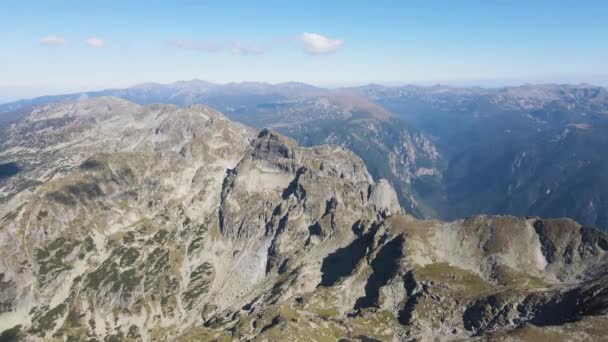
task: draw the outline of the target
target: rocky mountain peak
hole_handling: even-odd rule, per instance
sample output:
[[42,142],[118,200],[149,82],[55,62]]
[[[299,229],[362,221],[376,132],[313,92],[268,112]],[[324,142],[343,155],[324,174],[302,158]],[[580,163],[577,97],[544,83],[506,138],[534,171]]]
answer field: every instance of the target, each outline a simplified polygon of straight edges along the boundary
[[253,159],[264,160],[275,163],[275,166],[291,169],[294,167],[292,161],[296,160],[296,144],[294,141],[279,135],[267,129],[263,129],[259,133],[256,139],[252,143],[253,147],[252,156]]
[[[0,331],[26,340],[71,338],[77,340],[267,340],[412,339],[502,337],[518,333],[530,323],[549,335],[557,325],[564,336],[575,338],[604,336],[608,297],[606,273],[608,238],[606,234],[571,221],[503,216],[477,216],[452,222],[413,219],[399,207],[396,190],[385,180],[374,181],[362,160],[344,147],[329,145],[302,147],[290,139],[266,129],[259,132],[226,119],[223,115],[203,106],[180,107],[160,105],[139,106],[110,97],[36,108],[22,121],[12,126],[0,150],[1,158],[18,166],[0,184]],[[579,328],[591,325],[600,329],[581,333]]]

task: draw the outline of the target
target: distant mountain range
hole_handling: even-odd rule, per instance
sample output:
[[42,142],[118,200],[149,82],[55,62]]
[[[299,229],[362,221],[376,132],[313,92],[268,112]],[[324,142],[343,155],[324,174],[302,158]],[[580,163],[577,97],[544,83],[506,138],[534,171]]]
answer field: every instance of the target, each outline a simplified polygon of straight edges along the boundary
[[359,155],[374,178],[385,178],[396,188],[401,205],[415,216],[448,219],[479,213],[495,213],[557,217],[568,216],[586,224],[608,227],[608,204],[603,189],[608,155],[601,153],[606,143],[603,137],[608,119],[608,92],[605,88],[589,85],[530,85],[488,89],[475,87],[459,88],[440,86],[388,86],[374,85],[329,90],[301,83],[272,84],[251,82],[245,83],[215,84],[198,80],[163,84],[143,84],[128,88],[43,97],[0,105],[0,126],[16,122],[33,106],[53,102],[65,102],[101,96],[116,96],[139,104],[170,103],[180,106],[201,103],[220,110],[231,119],[259,128],[268,127],[294,138],[302,145],[311,146],[328,143],[345,146]]
[[81,99],[108,96],[119,97],[139,104],[168,103],[180,106],[195,104],[205,104],[221,111],[231,119],[259,128],[268,127],[292,137],[305,146],[313,146],[327,143],[345,146],[354,151],[363,159],[375,179],[385,178],[397,187],[400,201],[407,210],[417,216],[428,215],[424,206],[412,185],[413,180],[433,179],[440,177],[440,157],[432,143],[421,133],[387,111],[382,107],[348,90],[329,90],[301,83],[268,84],[264,83],[236,83],[220,85],[198,80],[178,82],[166,85],[158,84],[144,84],[125,89],[118,89],[44,97],[0,105],[0,112],[5,112],[6,122],[15,122],[33,106],[52,102],[69,102]]
[[448,165],[443,174],[443,184],[425,194],[442,218],[453,218],[479,213],[505,213],[523,215],[541,215],[555,217],[572,217],[585,223],[608,228],[605,166],[608,155],[601,152],[605,149],[608,120],[608,92],[605,88],[588,85],[530,85],[497,89],[433,87],[392,87],[372,86],[356,88],[358,92],[410,123],[432,139]]

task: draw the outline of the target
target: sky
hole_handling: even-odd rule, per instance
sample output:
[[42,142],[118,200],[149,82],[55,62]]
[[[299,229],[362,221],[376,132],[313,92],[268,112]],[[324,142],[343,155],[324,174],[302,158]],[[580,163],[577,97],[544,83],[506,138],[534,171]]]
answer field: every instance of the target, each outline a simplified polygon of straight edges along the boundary
[[0,0],[0,100],[74,91],[131,86],[143,82],[169,82],[196,78],[214,82],[262,81],[269,82],[299,81],[324,86],[334,86],[370,83],[433,83],[495,85],[510,83],[571,82],[608,83],[608,1],[563,0],[555,1],[446,1],[340,1],[192,1],[118,1]]

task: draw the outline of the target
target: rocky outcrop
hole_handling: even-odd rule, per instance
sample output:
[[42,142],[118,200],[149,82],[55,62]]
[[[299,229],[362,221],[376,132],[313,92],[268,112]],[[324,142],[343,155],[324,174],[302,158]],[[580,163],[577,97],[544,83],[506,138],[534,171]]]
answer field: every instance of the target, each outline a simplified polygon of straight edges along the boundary
[[[8,175],[0,184],[0,330],[6,336],[31,340],[56,339],[93,340],[373,340],[494,337],[507,338],[513,334],[552,332],[556,324],[571,332],[574,326],[592,327],[606,315],[606,259],[607,235],[569,220],[481,216],[450,222],[415,220],[400,209],[395,190],[385,181],[374,182],[362,161],[346,148],[327,145],[305,148],[270,130],[255,131],[227,120],[223,115],[203,105],[183,108],[161,105],[140,106],[113,98],[99,98],[70,104],[41,106],[9,130],[0,150],[1,159],[18,166],[19,172]],[[587,338],[602,337],[600,329],[587,328]]]

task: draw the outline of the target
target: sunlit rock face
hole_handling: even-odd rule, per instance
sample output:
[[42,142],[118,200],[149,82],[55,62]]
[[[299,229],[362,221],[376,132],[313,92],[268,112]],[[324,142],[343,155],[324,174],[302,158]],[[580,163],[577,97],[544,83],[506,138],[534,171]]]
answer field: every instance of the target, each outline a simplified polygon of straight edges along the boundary
[[607,235],[572,221],[494,216],[480,216],[449,222],[415,220],[400,208],[396,190],[385,180],[374,181],[361,160],[344,147],[328,145],[306,148],[270,130],[257,131],[230,121],[218,112],[203,106],[138,105],[114,98],[105,97],[72,103],[38,107],[9,129],[0,149],[3,171],[0,180],[0,327],[3,337],[27,340],[251,340],[395,340],[447,338],[465,339],[486,336],[515,339],[561,335],[573,339],[603,338],[607,298],[606,259]]

